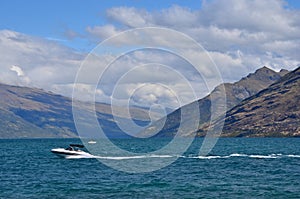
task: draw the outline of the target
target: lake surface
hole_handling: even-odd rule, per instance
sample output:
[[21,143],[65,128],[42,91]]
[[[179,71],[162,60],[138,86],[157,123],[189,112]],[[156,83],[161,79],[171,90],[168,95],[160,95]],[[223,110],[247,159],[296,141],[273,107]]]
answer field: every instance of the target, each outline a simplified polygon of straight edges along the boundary
[[[181,156],[172,164],[154,172],[134,174],[126,173],[112,169],[94,158],[67,159],[58,157],[50,152],[51,148],[66,147],[71,143],[80,143],[80,140],[72,139],[44,139],[22,140],[0,140],[0,198],[300,198],[300,138],[221,138],[209,156],[204,157],[197,155],[203,139],[196,139],[187,152]],[[123,148],[137,151],[142,150],[153,149],[168,142],[164,139],[146,140],[142,142],[128,139],[113,140]],[[108,155],[106,161],[113,161],[117,164],[122,163],[129,157],[115,157]],[[158,155],[154,157],[143,156],[136,158],[142,162],[152,158],[171,158],[166,155]]]

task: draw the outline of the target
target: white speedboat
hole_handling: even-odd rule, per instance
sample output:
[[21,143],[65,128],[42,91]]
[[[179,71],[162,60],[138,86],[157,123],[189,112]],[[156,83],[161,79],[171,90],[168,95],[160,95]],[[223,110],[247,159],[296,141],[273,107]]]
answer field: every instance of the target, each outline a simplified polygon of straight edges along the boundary
[[92,155],[84,151],[80,150],[80,148],[84,148],[84,145],[76,144],[70,144],[70,146],[68,148],[64,149],[65,148],[60,148],[52,149],[51,152],[59,156],[67,158],[85,157],[91,157]]

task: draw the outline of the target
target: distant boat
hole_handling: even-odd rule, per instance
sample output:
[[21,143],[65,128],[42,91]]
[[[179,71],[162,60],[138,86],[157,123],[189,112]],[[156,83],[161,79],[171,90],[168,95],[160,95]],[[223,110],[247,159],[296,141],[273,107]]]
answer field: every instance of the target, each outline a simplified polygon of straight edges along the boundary
[[92,155],[84,151],[83,151],[79,149],[84,148],[84,145],[78,144],[70,144],[68,148],[56,148],[51,150],[51,152],[61,157],[63,157],[67,158],[76,156],[91,157]]
[[92,140],[87,143],[91,144],[96,144],[97,142],[93,140]]

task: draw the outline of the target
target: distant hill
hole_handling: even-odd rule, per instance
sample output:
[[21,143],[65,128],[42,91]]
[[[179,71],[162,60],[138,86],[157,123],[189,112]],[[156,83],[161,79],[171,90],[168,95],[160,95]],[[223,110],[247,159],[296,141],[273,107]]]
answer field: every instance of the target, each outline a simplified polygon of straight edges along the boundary
[[[227,98],[227,106],[228,110],[224,128],[224,132],[223,136],[299,136],[300,132],[299,125],[299,90],[299,68],[289,73],[285,70],[276,72],[266,67],[264,67],[243,78],[239,81],[234,83],[226,83],[215,88],[211,94],[195,102],[199,108],[201,114],[200,117],[199,129],[196,135],[201,136],[205,135],[205,131],[211,116],[210,112],[212,100],[217,99],[222,85],[225,87]],[[78,137],[74,123],[72,112],[72,99],[39,89],[0,84],[0,138],[14,138],[65,137]],[[95,106],[98,119],[102,127],[109,137],[128,137],[118,127],[113,118],[111,107],[109,104],[97,103]],[[190,104],[176,110],[158,122],[166,120],[163,130],[156,135],[158,137],[165,137],[174,136],[179,125],[181,114],[181,109],[184,108],[189,113],[193,111]],[[144,125],[149,123],[150,118],[147,109],[136,107],[131,107],[130,112],[131,116],[136,123]],[[118,117],[123,118],[126,122],[126,109],[121,107],[115,107],[118,111]],[[157,127],[155,123],[144,131],[143,133],[147,134],[149,128],[153,132]]]
[[[22,138],[53,137],[78,137],[73,120],[72,109],[72,100],[69,98],[39,89],[7,85],[5,84],[0,84],[0,138]],[[96,106],[97,115],[101,125],[105,132],[109,132],[109,137],[122,137],[126,136],[121,131],[113,120],[113,117],[111,113],[111,107],[107,104],[97,103]],[[136,122],[141,124],[148,123],[150,119],[147,110],[136,108],[132,108],[130,111],[131,115]],[[116,107],[120,113],[119,117],[123,117],[125,109],[121,107]]]
[[[210,121],[211,115],[211,108],[212,100],[217,100],[222,92],[219,92],[222,88],[224,86],[226,94],[226,105],[228,110],[238,104],[243,100],[251,96],[256,94],[260,91],[266,88],[272,84],[277,81],[283,76],[289,72],[286,70],[281,70],[280,72],[276,72],[266,67],[263,67],[243,78],[237,82],[233,83],[227,83],[217,86],[210,94],[203,98],[196,101],[192,103],[198,103],[200,114],[200,119],[198,136],[204,136],[206,131],[202,131],[201,126],[205,124]],[[184,108],[187,112],[192,111],[191,104],[189,104],[178,109],[171,113],[165,118],[166,122],[162,130],[154,136],[161,137],[165,137],[174,136],[179,126],[180,122],[181,109]],[[150,134],[156,131],[156,124],[145,130],[142,134]],[[159,120],[157,124],[161,122]]]
[[277,82],[265,89],[249,98],[248,98],[227,112],[227,115],[225,119],[225,123],[222,136],[235,136],[242,137],[240,136],[253,137],[266,137],[273,136],[277,137],[296,136],[300,137],[300,67],[289,73],[283,77]]

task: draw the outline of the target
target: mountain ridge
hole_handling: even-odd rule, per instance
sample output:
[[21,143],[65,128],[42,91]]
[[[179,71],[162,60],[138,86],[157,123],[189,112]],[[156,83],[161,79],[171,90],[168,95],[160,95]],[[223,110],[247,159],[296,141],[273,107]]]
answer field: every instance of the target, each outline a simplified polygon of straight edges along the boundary
[[[47,137],[51,138],[62,137],[67,138],[78,137],[72,114],[72,103],[71,99],[51,92],[47,92],[41,89],[7,85],[0,82],[0,126],[3,130],[0,134],[0,138],[30,138]],[[233,120],[228,119],[229,115],[234,113],[235,107],[242,105],[247,101],[259,96],[266,89],[279,89],[279,87],[273,88],[275,83],[285,80],[289,83],[290,72],[283,70],[276,72],[266,67],[263,67],[233,83],[225,83],[216,87],[208,96],[191,103],[198,106],[201,114],[198,131],[196,133],[197,136],[204,136],[211,116],[210,111],[212,100],[218,100],[219,91],[224,87],[227,97],[227,102],[226,104],[228,108],[224,133],[222,136],[230,137],[239,136],[246,136],[252,134],[248,132],[239,134],[229,134],[234,128],[228,124]],[[121,107],[117,107],[119,115],[112,115],[112,110],[110,105],[101,103],[95,103],[96,114],[101,125],[108,137],[128,137],[119,128],[117,124],[114,120],[114,116],[121,117],[125,117],[122,119],[129,119],[133,118],[134,121],[143,125],[148,124],[150,121],[148,110],[133,106],[130,110],[130,118],[126,118],[126,110]],[[174,136],[178,128],[181,115],[181,109],[184,108],[188,112],[194,111],[188,104],[168,114],[166,118],[166,122],[162,130],[153,137],[167,137]],[[190,136],[192,132],[188,132],[182,136]],[[155,122],[150,128],[155,131]],[[298,118],[298,112],[292,117]],[[278,118],[284,119],[285,116],[280,115]],[[145,134],[149,133],[146,128]],[[288,134],[285,136],[294,136]]]
[[[8,85],[0,83],[0,111],[1,119],[0,126],[2,130],[0,137],[5,138],[50,137],[60,137],[67,138],[78,137],[72,114],[72,99],[67,97],[50,92],[47,92],[41,89]],[[96,103],[95,106],[98,119],[101,124],[101,127],[111,134],[107,136],[125,136],[121,131],[113,120],[111,106],[103,103]],[[135,108],[130,109],[131,116],[136,121],[142,123],[148,123],[150,119],[148,112],[145,110]],[[126,109],[121,107],[116,107],[117,109],[118,117],[126,117]],[[84,106],[84,102],[82,102],[82,106]]]
[[[253,73],[248,74],[247,76],[242,78],[238,81],[233,83],[224,83],[215,87],[215,89],[208,95],[203,98],[193,102],[178,109],[166,116],[165,121],[166,121],[164,126],[154,137],[169,137],[175,136],[176,133],[180,124],[180,110],[184,108],[188,111],[194,111],[192,110],[188,110],[191,105],[195,103],[198,103],[200,114],[199,131],[197,132],[197,136],[204,136],[206,131],[202,131],[201,126],[207,126],[210,121],[211,115],[210,111],[212,102],[217,102],[224,94],[224,90],[225,88],[227,110],[232,108],[243,100],[253,95],[266,88],[277,81],[282,77],[289,71],[283,70],[276,72],[271,69],[264,66],[264,67],[258,69]],[[158,129],[154,125],[147,129],[141,133],[145,136],[153,134]],[[160,121],[158,121],[156,126],[161,126],[159,125]],[[185,136],[190,136],[189,132]]]
[[300,109],[299,105],[300,99],[300,67],[299,67],[282,77],[281,79],[258,93],[246,99],[236,106],[227,112],[225,119],[222,136],[227,137],[266,137],[270,136],[275,137],[300,137]]

